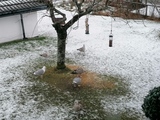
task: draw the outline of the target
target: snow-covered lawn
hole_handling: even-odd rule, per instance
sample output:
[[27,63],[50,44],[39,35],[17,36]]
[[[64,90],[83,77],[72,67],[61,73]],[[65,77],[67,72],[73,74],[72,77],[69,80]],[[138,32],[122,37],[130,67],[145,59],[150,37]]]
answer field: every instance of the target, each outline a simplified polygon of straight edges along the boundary
[[[90,34],[86,35],[85,32],[85,16],[68,30],[68,36],[66,48],[66,57],[75,61],[77,65],[80,65],[91,71],[101,74],[107,75],[118,76],[128,84],[131,92],[122,97],[107,96],[103,99],[102,103],[106,111],[117,113],[121,111],[130,110],[135,111],[135,114],[138,115],[140,120],[146,119],[141,109],[144,97],[146,96],[149,90],[160,85],[160,23],[146,20],[125,20],[118,18],[112,19],[113,33],[113,47],[108,47],[111,24],[111,17],[93,16],[89,16],[89,22]],[[38,84],[41,86],[46,86],[46,90],[48,85],[39,83],[32,80],[32,77],[27,78],[27,75],[32,76],[34,70],[37,63],[41,63],[54,64],[56,59],[56,46],[53,40],[48,38],[48,39],[41,43],[35,42],[24,44],[25,49],[19,48],[23,44],[13,45],[7,47],[3,46],[0,49],[0,110],[0,118],[7,120],[15,119],[16,120],[24,119],[29,120],[52,120],[53,118],[56,120],[63,120],[67,114],[69,109],[64,106],[59,107],[46,104],[41,111],[37,107],[44,99],[39,92],[37,95],[40,100],[34,100],[35,95],[27,94],[26,88]],[[39,34],[50,37],[56,37],[56,33],[52,25],[50,18],[46,17],[39,21],[38,28],[39,26]],[[82,46],[84,43],[86,47],[85,56],[81,55],[76,49]],[[45,59],[40,57],[39,54],[48,51],[52,58]],[[46,12],[41,10],[38,14],[39,19]],[[67,20],[75,13],[66,12],[69,18]]]

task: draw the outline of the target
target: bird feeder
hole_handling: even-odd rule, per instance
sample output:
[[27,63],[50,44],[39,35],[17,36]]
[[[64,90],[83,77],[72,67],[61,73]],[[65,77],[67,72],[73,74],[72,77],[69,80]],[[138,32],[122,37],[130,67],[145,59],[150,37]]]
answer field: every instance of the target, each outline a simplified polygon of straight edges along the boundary
[[89,34],[89,26],[88,21],[89,19],[87,14],[85,21],[86,31],[85,29],[85,34]]
[[109,36],[109,47],[112,47],[113,37],[112,32]]

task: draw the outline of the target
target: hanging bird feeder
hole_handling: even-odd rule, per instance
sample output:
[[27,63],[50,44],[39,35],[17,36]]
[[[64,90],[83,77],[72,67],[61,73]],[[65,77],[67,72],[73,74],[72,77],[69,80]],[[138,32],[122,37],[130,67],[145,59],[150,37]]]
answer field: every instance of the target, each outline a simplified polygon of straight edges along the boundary
[[109,37],[109,47],[112,47],[113,40],[112,27],[112,17],[111,19],[111,31]]
[[113,37],[112,32],[109,36],[109,47],[112,47],[113,39]]
[[88,22],[89,18],[89,15],[86,16],[85,25],[86,27],[85,34],[89,34],[89,26]]

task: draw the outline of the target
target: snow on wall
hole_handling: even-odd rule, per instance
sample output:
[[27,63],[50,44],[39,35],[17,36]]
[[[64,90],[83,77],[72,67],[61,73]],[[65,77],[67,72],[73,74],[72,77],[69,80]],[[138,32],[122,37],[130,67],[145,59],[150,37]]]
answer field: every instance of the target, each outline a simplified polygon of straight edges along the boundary
[[[20,15],[15,15],[11,16],[5,17],[0,18],[0,43],[12,41],[18,39],[23,39],[23,33],[22,28]],[[36,25],[37,23],[37,12],[33,12],[29,13],[23,14],[23,19],[25,31],[25,34],[27,38],[37,36],[38,32],[38,29]]]

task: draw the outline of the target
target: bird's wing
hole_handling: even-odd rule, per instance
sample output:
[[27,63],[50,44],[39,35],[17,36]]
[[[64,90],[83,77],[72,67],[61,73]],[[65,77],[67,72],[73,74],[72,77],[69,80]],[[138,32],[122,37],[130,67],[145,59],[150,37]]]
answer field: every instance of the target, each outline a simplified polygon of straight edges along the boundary
[[78,68],[77,71],[78,74],[82,74],[83,73],[83,69],[82,68]]
[[80,84],[81,82],[81,78],[76,77],[76,78],[73,79],[73,83]]
[[41,69],[37,70],[35,73],[34,71],[34,75],[43,75],[44,73],[45,72]]
[[82,51],[83,49],[83,47],[81,47],[76,50]]
[[48,55],[47,53],[42,53],[44,54],[40,54],[40,56],[45,57],[49,56]]

